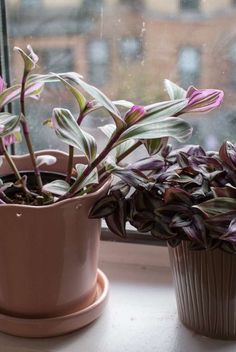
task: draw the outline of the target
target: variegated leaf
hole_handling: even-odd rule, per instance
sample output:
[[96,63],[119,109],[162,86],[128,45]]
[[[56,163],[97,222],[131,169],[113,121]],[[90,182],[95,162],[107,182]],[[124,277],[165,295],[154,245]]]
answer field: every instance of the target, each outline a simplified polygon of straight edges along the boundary
[[61,76],[56,74],[54,75],[65,85],[68,90],[72,93],[79,105],[81,113],[83,111],[84,111],[87,102],[86,99],[80,91],[72,85],[66,80]]
[[184,99],[186,97],[186,93],[187,93],[184,89],[180,87],[171,81],[167,79],[164,80],[164,85],[167,92],[171,100],[180,99]]
[[[98,184],[98,175],[97,168],[94,168],[87,177],[79,184],[78,191],[89,185],[96,184]],[[77,164],[76,163],[75,168],[77,172],[77,176],[78,178],[82,175],[84,171],[87,167],[87,165],[81,164]]]
[[144,119],[138,123],[130,127],[124,131],[119,139],[115,145],[116,146],[125,141],[129,139],[148,139],[168,137],[172,137],[181,142],[185,142],[190,136],[192,132],[192,127],[185,121],[179,118],[175,117],[162,117],[155,119],[154,117],[148,120]]
[[70,187],[70,186],[66,181],[62,180],[56,180],[44,185],[43,187],[43,191],[48,192],[49,192],[58,196],[62,196],[69,191]]
[[[2,91],[0,95],[0,108],[1,108],[7,104],[17,99],[19,99],[21,91],[21,85],[17,84],[10,87]],[[29,97],[37,99],[41,93],[44,87],[43,83],[37,82],[39,83],[28,83],[26,84],[25,93],[25,97]]]
[[20,120],[20,116],[16,115],[7,112],[3,112],[1,113],[0,114],[0,137],[2,137],[6,136],[10,134],[14,131]]
[[113,118],[117,128],[121,128],[126,125],[125,124],[121,117],[119,110],[117,108],[109,98],[102,92],[97,88],[91,85],[90,85],[83,80],[80,75],[74,72],[68,75],[64,73],[64,79],[68,79],[72,81],[80,86],[109,112]]
[[69,110],[65,109],[55,108],[53,112],[52,124],[58,137],[65,143],[78,149],[84,153],[87,157],[89,161],[94,160],[96,156],[97,148],[96,142],[93,136],[84,131],[77,123],[75,119]]

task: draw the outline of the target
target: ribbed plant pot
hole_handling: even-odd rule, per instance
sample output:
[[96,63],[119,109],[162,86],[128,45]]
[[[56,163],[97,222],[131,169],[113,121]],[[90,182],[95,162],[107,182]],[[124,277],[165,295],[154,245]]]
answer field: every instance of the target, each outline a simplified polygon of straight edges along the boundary
[[169,247],[169,253],[175,288],[178,313],[180,319],[184,325],[195,332],[212,338],[227,339],[236,339],[236,256],[217,249],[210,251],[198,251],[188,250],[186,242],[183,242],[175,248]]
[[[94,203],[108,191],[110,180],[100,187],[95,193],[62,201],[54,204],[40,207],[21,205],[0,205],[1,228],[0,237],[0,330],[14,335],[35,337],[60,335],[76,329],[89,323],[100,315],[106,303],[108,288],[106,276],[98,270],[98,259],[101,221],[88,219],[89,212]],[[62,152],[49,150],[36,153],[38,155],[49,154],[56,157],[57,161],[54,165],[41,167],[43,171],[65,173],[67,168],[67,155]],[[19,170],[31,170],[31,163],[28,155],[13,157]],[[8,165],[5,161],[1,168],[1,175],[10,173]],[[84,158],[76,157],[74,163],[85,162]]]

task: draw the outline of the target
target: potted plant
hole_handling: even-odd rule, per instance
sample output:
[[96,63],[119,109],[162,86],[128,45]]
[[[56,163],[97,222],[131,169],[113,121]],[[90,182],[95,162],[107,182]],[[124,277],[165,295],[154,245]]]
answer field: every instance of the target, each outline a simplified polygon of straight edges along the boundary
[[[236,271],[236,181],[235,173],[236,167],[236,145],[226,141],[217,152],[205,151],[202,147],[195,145],[187,145],[181,148],[174,149],[168,144],[162,147],[158,155],[150,156],[130,165],[126,165],[127,174],[134,170],[145,173],[147,179],[138,185],[133,178],[124,177],[119,186],[111,187],[108,194],[98,201],[91,214],[93,218],[105,217],[108,226],[112,231],[121,236],[126,237],[125,225],[127,221],[139,231],[145,233],[151,233],[156,239],[167,241],[176,294],[178,313],[181,321],[189,328],[196,332],[213,338],[236,339],[235,317],[236,289],[235,281]],[[219,105],[223,97],[223,92],[214,92],[206,91],[201,94],[206,95],[211,95],[215,97],[209,100],[209,104],[195,106],[197,110],[207,111]],[[167,87],[170,95],[175,91],[178,96],[182,94],[180,89],[169,82]],[[198,97],[202,92],[198,91]]]
[[[146,187],[149,178],[139,167],[129,168],[124,167],[119,163],[140,145],[144,145],[150,154],[157,154],[166,143],[166,138],[171,137],[183,142],[191,135],[192,127],[178,115],[196,109],[198,104],[208,105],[212,103],[218,105],[221,99],[221,91],[199,91],[190,89],[186,95],[184,90],[179,89],[180,97],[175,95],[176,85],[166,82],[173,95],[170,100],[145,106],[138,106],[124,100],[112,102],[101,91],[85,82],[80,75],[74,72],[65,73],[33,74],[38,58],[30,46],[27,53],[19,48],[15,48],[23,59],[24,67],[21,83],[6,88],[4,81],[0,80],[0,147],[1,155],[0,213],[3,221],[0,239],[0,330],[11,334],[34,337],[59,335],[74,330],[87,324],[97,318],[101,313],[106,303],[108,290],[108,279],[97,267],[100,232],[100,220],[89,218],[89,214],[97,201],[105,196],[110,187],[112,174],[118,176],[132,185]],[[52,150],[43,150],[35,152],[30,136],[27,113],[26,98],[30,97],[38,99],[43,90],[44,84],[63,84],[77,102],[76,117],[66,108],[54,108],[49,119],[45,121],[45,129],[49,126],[55,135],[68,146],[68,153]],[[101,127],[108,139],[107,144],[98,155],[95,137],[86,132],[81,125],[90,112],[101,109],[105,110],[114,122]],[[20,140],[22,134],[29,151],[27,155],[10,155],[7,146]],[[4,112],[3,108],[13,100],[19,100],[19,114]],[[114,191],[114,185],[110,194],[126,192],[126,187]],[[126,206],[123,211],[120,204],[119,214],[126,214]],[[120,233],[120,222],[108,225],[117,226]],[[80,151],[81,156],[75,155],[75,150]]]

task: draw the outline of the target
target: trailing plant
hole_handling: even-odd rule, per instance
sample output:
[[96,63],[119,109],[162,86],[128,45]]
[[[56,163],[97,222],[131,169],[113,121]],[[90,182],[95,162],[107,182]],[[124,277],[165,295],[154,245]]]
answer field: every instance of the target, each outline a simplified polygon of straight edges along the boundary
[[[189,241],[189,247],[193,249],[210,249],[219,248],[236,254],[236,145],[226,141],[217,152],[206,152],[199,146],[189,145],[179,149],[174,149],[169,145],[165,146],[158,156],[145,158],[132,165],[127,165],[125,171],[148,172],[144,183],[137,184],[127,177],[128,172],[124,172],[123,181],[111,188],[109,194],[98,202],[91,212],[91,217],[105,217],[108,227],[119,236],[126,237],[125,225],[127,221],[139,231],[146,233],[150,232],[153,236],[166,241],[172,246],[176,246],[183,240]],[[133,189],[130,195],[130,188]]]
[[[21,83],[7,88],[3,80],[0,80],[0,106],[2,110],[11,101],[18,99],[20,114],[13,114],[2,111],[0,115],[0,151],[10,166],[16,178],[11,182],[5,182],[2,176],[0,188],[0,204],[19,202],[36,206],[45,205],[93,192],[113,174],[122,180],[122,185],[113,186],[107,198],[102,201],[108,205],[103,207],[109,212],[104,214],[94,211],[92,216],[101,216],[105,215],[110,227],[113,227],[114,213],[122,214],[122,222],[115,220],[120,230],[115,232],[124,235],[124,222],[129,218],[132,223],[138,221],[135,216],[135,207],[131,216],[131,204],[125,196],[131,185],[137,189],[132,197],[137,197],[139,191],[143,192],[143,197],[152,194],[156,188],[158,177],[160,181],[160,191],[164,186],[172,178],[171,169],[158,176],[157,169],[161,169],[169,156],[167,144],[168,137],[172,137],[181,142],[185,142],[192,133],[192,129],[188,122],[182,119],[181,115],[191,112],[208,112],[221,104],[223,97],[223,91],[209,89],[201,90],[191,87],[186,91],[169,81],[165,80],[165,86],[169,96],[169,100],[145,106],[137,105],[124,100],[112,101],[100,90],[84,81],[81,75],[75,72],[40,74],[32,74],[37,65],[38,57],[29,45],[27,53],[19,48],[15,48],[23,59],[24,67]],[[45,155],[36,157],[30,135],[27,112],[26,98],[30,97],[38,99],[46,84],[61,84],[70,92],[77,103],[77,112],[74,116],[66,107],[55,107],[51,114],[51,118],[45,121],[45,128],[50,127],[53,133],[68,146],[68,164],[64,179],[60,179],[56,176],[52,182],[44,184],[42,180],[40,167],[45,163],[52,164],[56,161],[52,155]],[[35,177],[35,187],[29,186],[27,175],[19,172],[7,148],[9,144],[19,141],[21,133],[25,139],[31,159],[32,167]],[[100,127],[108,140],[101,153],[97,153],[97,146],[95,138],[84,130],[82,125],[84,120],[88,118],[90,113],[100,109],[105,110],[114,122]],[[123,159],[142,145],[144,145],[150,157],[144,161],[138,161],[127,167],[122,164]],[[74,154],[77,150],[85,156],[87,163],[74,165]],[[12,199],[8,189],[17,193],[17,197]],[[193,208],[197,213],[201,210]],[[160,199],[155,195],[154,199]]]

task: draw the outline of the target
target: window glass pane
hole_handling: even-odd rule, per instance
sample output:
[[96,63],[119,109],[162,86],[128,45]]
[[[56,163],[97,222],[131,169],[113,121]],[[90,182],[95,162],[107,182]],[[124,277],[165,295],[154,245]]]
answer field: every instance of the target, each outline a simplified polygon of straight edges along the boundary
[[[235,32],[236,14],[233,7],[234,0],[201,1],[195,0],[141,0],[132,1],[126,0],[39,0],[7,0],[9,25],[12,71],[12,81],[20,80],[22,66],[18,57],[12,50],[14,46],[26,47],[27,44],[31,44],[40,57],[38,72],[52,71],[77,71],[89,82],[101,89],[111,98],[115,100],[124,99],[132,101],[137,104],[147,104],[168,99],[163,87],[163,79],[167,78],[186,87],[193,84],[201,88],[217,88],[225,90],[225,100],[222,108],[206,115],[186,116],[194,125],[194,133],[188,143],[200,143],[210,149],[217,148],[226,138],[235,141],[236,135],[235,111],[236,89],[236,55],[235,50],[236,36]],[[42,122],[50,116],[54,106],[69,108],[75,115],[79,113],[75,101],[59,85],[56,90],[49,84],[40,102],[27,103],[27,111],[34,136],[35,148],[48,147],[68,149],[61,145],[48,127],[43,126]],[[85,128],[94,135],[101,149],[105,139],[98,127],[111,121],[106,114],[99,112],[87,117],[84,122]],[[22,10],[23,5],[27,7],[27,11]],[[142,156],[139,150],[136,155]]]
[[125,60],[138,60],[141,58],[142,52],[142,39],[141,41],[139,37],[133,37],[129,36],[131,37],[122,37],[120,43],[120,50],[121,58],[123,58]]
[[26,8],[30,6],[33,7],[40,7],[42,4],[43,3],[39,0],[21,0],[20,5],[21,7],[25,9]]
[[199,2],[201,1],[197,0],[180,0],[180,8],[183,10],[198,10],[199,8]]
[[199,83],[200,71],[201,67],[200,66],[200,53],[198,49],[190,47],[185,47],[180,50],[179,55],[178,61],[179,73],[179,81],[182,87],[186,88],[191,85],[196,85]]
[[102,85],[106,83],[108,79],[108,77],[109,71],[108,73],[109,65],[109,46],[107,41],[103,39],[96,39],[91,41],[90,41],[88,45],[88,52],[89,76],[90,82],[96,85]]

